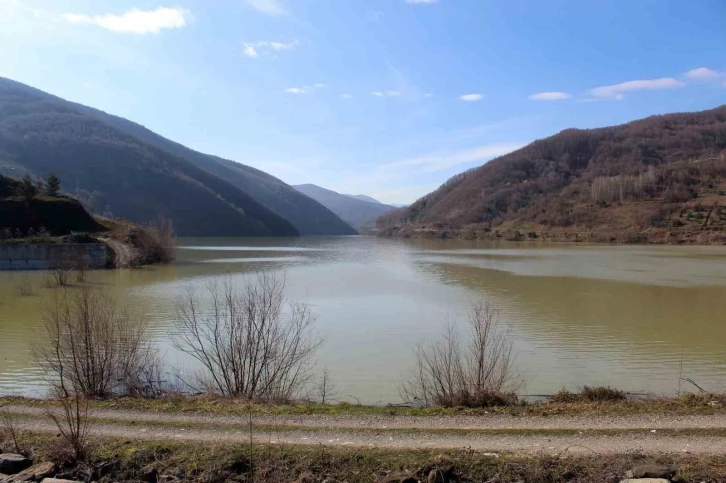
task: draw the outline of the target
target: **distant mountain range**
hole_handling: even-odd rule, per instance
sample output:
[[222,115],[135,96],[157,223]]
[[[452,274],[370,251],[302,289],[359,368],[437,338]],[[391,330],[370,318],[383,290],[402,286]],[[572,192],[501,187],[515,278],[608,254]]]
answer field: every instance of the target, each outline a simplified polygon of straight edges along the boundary
[[377,227],[384,234],[404,236],[422,236],[517,240],[539,239],[561,241],[680,243],[726,244],[726,105],[711,110],[654,116],[621,125],[596,129],[568,129],[453,177],[435,191],[421,198],[410,206],[378,218]]
[[302,193],[316,200],[329,209],[350,225],[361,231],[373,228],[377,217],[391,212],[397,208],[394,206],[384,204],[373,198],[365,195],[351,195],[341,194],[331,190],[323,188],[313,184],[292,185],[293,187]]
[[17,178],[27,173],[40,177],[56,171],[63,182],[64,188],[97,213],[145,223],[161,215],[171,218],[179,235],[225,236],[349,235],[357,232],[322,204],[266,173],[235,162],[195,151],[158,135],[136,123],[86,106],[70,102],[17,82],[0,77],[0,173]]

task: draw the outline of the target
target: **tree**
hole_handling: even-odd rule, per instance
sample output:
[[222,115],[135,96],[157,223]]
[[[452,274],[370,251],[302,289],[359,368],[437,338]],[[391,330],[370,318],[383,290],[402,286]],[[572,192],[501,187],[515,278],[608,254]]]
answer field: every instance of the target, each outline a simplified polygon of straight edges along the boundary
[[28,202],[37,196],[38,192],[38,188],[33,180],[30,176],[26,174],[22,179],[18,188],[18,195]]
[[59,197],[61,190],[61,182],[59,177],[54,173],[52,173],[46,177],[44,181],[44,194],[48,196],[55,197]]

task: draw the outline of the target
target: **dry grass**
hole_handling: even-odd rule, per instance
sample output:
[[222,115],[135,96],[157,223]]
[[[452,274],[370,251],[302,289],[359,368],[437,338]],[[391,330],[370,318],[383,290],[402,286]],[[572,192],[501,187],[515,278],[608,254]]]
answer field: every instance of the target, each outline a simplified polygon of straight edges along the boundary
[[[381,482],[396,475],[408,475],[420,481],[426,481],[431,473],[445,475],[445,479],[431,481],[492,482],[504,483],[521,481],[551,483],[577,482],[584,483],[619,482],[630,468],[640,464],[660,464],[674,467],[683,482],[723,481],[726,476],[726,456],[671,455],[649,456],[634,454],[608,456],[596,455],[572,455],[520,457],[506,454],[496,457],[470,450],[400,451],[354,448],[335,448],[300,446],[239,445],[181,443],[168,441],[150,442],[122,441],[110,439],[96,439],[87,462],[64,468],[64,473],[79,479],[87,478],[89,469],[102,467],[106,469],[105,479],[109,481],[147,481],[152,472],[160,477],[174,476],[192,482],[247,481],[272,482],[294,482],[345,481],[351,483],[376,481]],[[56,439],[46,436],[24,434],[22,443],[35,449],[38,459],[47,459]]]

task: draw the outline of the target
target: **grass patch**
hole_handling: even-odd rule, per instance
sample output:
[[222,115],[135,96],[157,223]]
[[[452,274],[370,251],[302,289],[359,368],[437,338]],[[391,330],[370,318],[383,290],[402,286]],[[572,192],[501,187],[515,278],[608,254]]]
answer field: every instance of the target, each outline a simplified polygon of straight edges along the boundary
[[[64,467],[59,471],[65,476],[86,480],[89,474],[103,481],[147,481],[151,473],[164,480],[172,476],[185,481],[200,482],[236,481],[293,482],[345,481],[350,483],[378,481],[401,481],[392,479],[392,475],[409,475],[420,481],[426,481],[432,470],[448,476],[441,481],[479,482],[483,481],[510,482],[521,481],[551,483],[577,482],[586,483],[620,481],[627,470],[638,464],[652,464],[671,465],[677,468],[677,473],[685,482],[722,481],[726,478],[726,456],[669,455],[649,456],[634,454],[608,456],[596,455],[573,455],[521,457],[501,453],[499,458],[468,450],[448,451],[398,451],[374,449],[228,444],[192,444],[166,441],[142,442],[111,439],[95,439],[92,445],[88,462]],[[21,443],[33,452],[36,462],[47,459],[57,439],[52,437],[24,432]]]
[[[546,416],[562,414],[603,415],[654,414],[689,415],[726,414],[726,394],[688,393],[680,396],[670,397],[606,400],[588,400],[580,396],[570,399],[563,397],[564,401],[556,398],[549,402],[541,402],[511,406],[502,406],[487,408],[440,407],[420,408],[357,405],[344,403],[324,405],[303,403],[278,405],[250,403],[244,400],[209,395],[193,396],[173,396],[155,399],[124,397],[90,402],[90,409],[126,410],[156,413],[246,415],[250,413],[258,415],[281,415],[360,416],[411,416],[420,417],[435,416],[503,414],[517,416]],[[34,407],[49,407],[58,406],[58,402],[53,400],[16,397],[0,397],[0,406],[7,404]]]
[[550,403],[566,403],[589,402],[599,403],[606,402],[615,402],[628,400],[625,392],[608,386],[595,386],[597,387],[584,386],[582,390],[578,393],[573,393],[565,389],[561,390],[550,399]]

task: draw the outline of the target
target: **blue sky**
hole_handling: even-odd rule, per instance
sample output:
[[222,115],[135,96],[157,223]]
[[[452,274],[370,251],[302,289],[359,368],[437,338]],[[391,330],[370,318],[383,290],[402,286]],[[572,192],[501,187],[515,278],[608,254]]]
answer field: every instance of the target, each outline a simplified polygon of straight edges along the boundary
[[340,192],[373,195],[385,202],[408,203],[435,188],[452,175],[568,127],[587,128],[615,124],[658,113],[707,109],[726,103],[726,2],[719,0],[678,1],[658,0],[617,1],[351,0],[21,0],[0,0],[0,74],[68,99],[126,117],[187,146],[255,166],[293,184],[311,182]]

